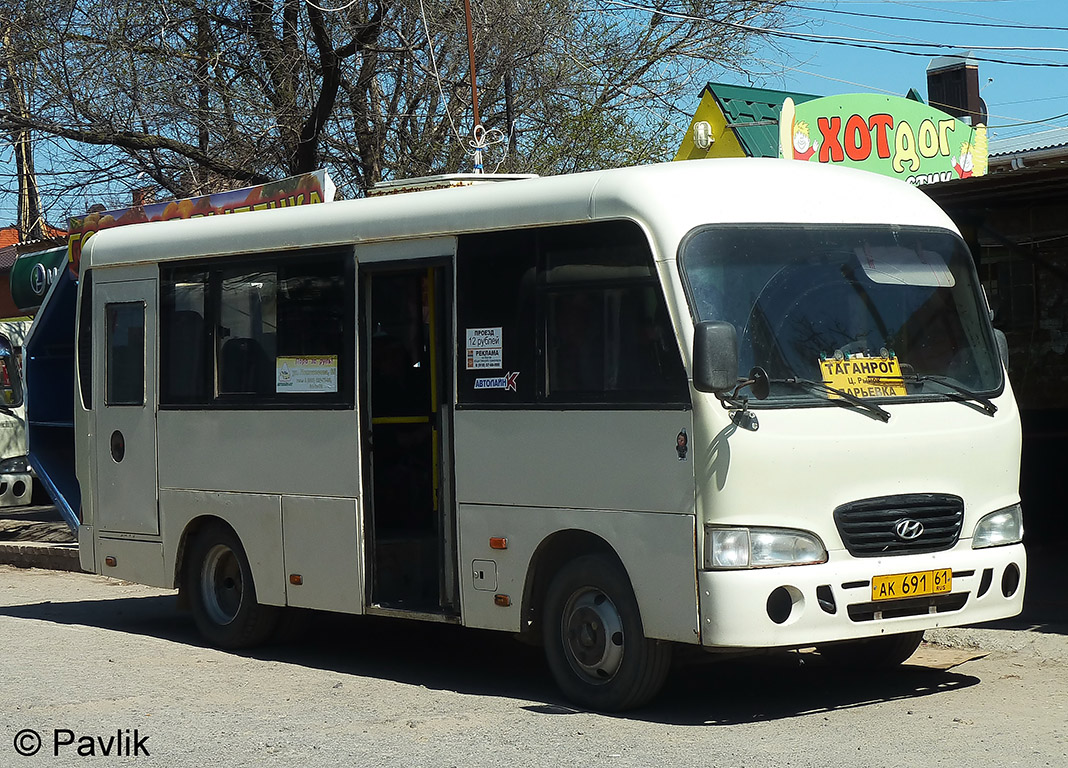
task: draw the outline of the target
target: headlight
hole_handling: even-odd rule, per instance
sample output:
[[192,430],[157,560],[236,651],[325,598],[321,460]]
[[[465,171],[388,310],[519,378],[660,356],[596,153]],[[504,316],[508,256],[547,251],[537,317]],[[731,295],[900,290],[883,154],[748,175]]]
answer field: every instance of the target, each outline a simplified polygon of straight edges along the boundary
[[30,472],[28,457],[24,456],[13,457],[0,461],[0,474],[25,474]]
[[1010,507],[985,515],[977,524],[972,537],[972,548],[977,549],[1012,544],[1022,541],[1023,533],[1022,509],[1019,503]]
[[796,530],[768,528],[730,528],[706,526],[704,565],[705,569],[742,568],[757,568],[822,563],[827,561],[827,553],[820,539],[813,534]]

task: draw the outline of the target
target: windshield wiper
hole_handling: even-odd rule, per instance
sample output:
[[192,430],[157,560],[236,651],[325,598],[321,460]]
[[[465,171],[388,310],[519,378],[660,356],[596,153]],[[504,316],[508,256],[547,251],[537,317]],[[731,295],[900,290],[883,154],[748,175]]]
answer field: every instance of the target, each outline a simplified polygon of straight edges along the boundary
[[931,382],[942,386],[961,396],[963,400],[976,402],[980,405],[982,410],[992,417],[997,412],[998,408],[992,401],[957,383],[949,377],[935,374],[917,374],[903,373],[902,378],[905,382],[920,383]]
[[866,411],[876,418],[884,422],[888,422],[892,414],[879,406],[859,398],[844,390],[829,385],[821,381],[792,377],[793,378],[769,379],[770,383],[791,385],[800,388],[825,392],[837,395],[840,399],[829,399],[829,401],[844,406],[851,405]]

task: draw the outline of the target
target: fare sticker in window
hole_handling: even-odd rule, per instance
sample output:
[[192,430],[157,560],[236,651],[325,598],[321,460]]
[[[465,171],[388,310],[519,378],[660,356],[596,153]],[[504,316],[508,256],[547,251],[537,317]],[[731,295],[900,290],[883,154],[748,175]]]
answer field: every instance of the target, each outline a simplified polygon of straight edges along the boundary
[[311,356],[309,357],[276,357],[276,393],[336,393],[338,389],[338,356]]
[[503,369],[503,334],[501,326],[494,328],[470,328],[466,330],[466,370]]
[[[901,397],[907,394],[898,359],[894,357],[876,357],[852,356],[847,359],[829,359],[819,361],[824,383],[858,397]],[[832,399],[838,395],[828,394]]]

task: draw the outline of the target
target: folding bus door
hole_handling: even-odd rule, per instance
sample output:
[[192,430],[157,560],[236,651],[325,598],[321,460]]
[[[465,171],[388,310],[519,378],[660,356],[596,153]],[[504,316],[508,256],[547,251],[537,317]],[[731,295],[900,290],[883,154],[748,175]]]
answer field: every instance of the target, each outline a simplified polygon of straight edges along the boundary
[[448,274],[444,266],[400,268],[382,266],[363,268],[361,285],[364,302],[361,340],[364,365],[364,455],[369,457],[367,497],[370,501],[368,556],[373,568],[370,603],[379,607],[427,613],[448,612],[454,601],[454,529],[448,471],[450,450],[448,408],[450,353],[447,290]]

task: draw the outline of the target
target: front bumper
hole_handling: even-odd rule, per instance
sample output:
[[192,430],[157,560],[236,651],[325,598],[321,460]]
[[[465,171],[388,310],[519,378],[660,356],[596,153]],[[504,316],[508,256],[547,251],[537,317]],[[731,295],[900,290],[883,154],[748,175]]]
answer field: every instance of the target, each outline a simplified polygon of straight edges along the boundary
[[31,503],[33,487],[33,476],[28,473],[13,473],[11,474],[0,474],[0,508],[5,508],[29,505]]
[[[749,570],[698,572],[701,631],[701,644],[707,647],[737,648],[803,647],[829,641],[855,639],[943,627],[978,623],[1017,615],[1022,611],[1026,573],[1026,554],[1022,544],[972,550],[969,541],[961,541],[953,550],[915,555],[854,559],[842,550],[829,553],[829,561],[825,564]],[[952,592],[942,595],[872,603],[870,582],[874,576],[924,571],[951,567],[953,574]],[[1015,576],[1016,588],[1005,595]]]

